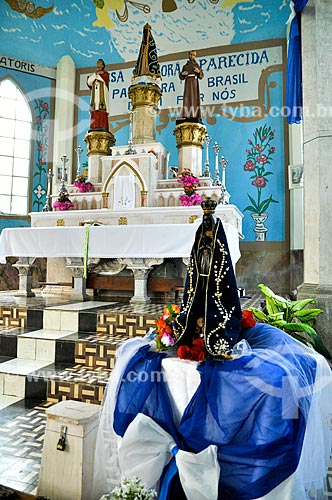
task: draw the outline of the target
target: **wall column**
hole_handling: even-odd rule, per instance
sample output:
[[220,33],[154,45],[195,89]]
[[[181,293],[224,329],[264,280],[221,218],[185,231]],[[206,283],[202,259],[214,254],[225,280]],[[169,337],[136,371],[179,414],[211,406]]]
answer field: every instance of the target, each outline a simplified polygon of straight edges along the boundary
[[55,193],[60,189],[60,183],[57,183],[57,178],[58,168],[62,166],[61,157],[65,154],[69,157],[69,162],[67,165],[68,183],[71,183],[71,167],[77,160],[72,157],[73,149],[73,140],[77,132],[74,128],[74,108],[76,100],[75,91],[75,66],[71,57],[67,55],[61,58],[57,65],[56,78],[55,103],[54,128],[54,137],[53,160],[54,170],[53,187],[52,192]]
[[318,317],[317,328],[325,343],[331,348],[332,296],[332,262],[331,239],[332,187],[332,171],[331,160],[332,138],[332,104],[331,81],[332,53],[332,39],[330,35],[330,28],[332,24],[332,2],[328,0],[310,0],[302,12],[302,45],[303,67],[304,135],[304,209],[305,230],[304,253],[304,283],[299,287],[300,298],[307,297],[314,297],[317,301],[317,305],[325,311]]

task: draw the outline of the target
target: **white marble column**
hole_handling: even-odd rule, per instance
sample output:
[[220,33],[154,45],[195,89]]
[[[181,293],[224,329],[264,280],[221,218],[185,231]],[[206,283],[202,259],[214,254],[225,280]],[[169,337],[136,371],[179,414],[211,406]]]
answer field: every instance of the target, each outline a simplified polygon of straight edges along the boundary
[[68,183],[71,183],[71,167],[76,160],[72,158],[73,146],[73,140],[76,133],[74,129],[74,109],[76,97],[75,94],[75,66],[71,57],[67,55],[62,57],[58,63],[56,70],[55,108],[54,123],[53,161],[54,169],[53,187],[52,192],[58,192],[60,184],[56,185],[57,175],[57,168],[62,166],[60,159],[65,153],[69,158],[69,162],[67,166],[68,179]]
[[147,282],[149,273],[152,267],[158,265],[162,263],[164,259],[162,258],[122,258],[117,261],[126,265],[128,269],[132,270],[134,277],[134,294],[130,301],[131,304],[142,304],[150,302],[151,299],[148,297],[147,288]]
[[32,289],[32,277],[31,273],[32,271],[32,267],[36,259],[35,257],[20,257],[18,261],[12,266],[17,268],[19,273],[19,290],[15,294],[15,296],[32,297],[36,296]]
[[330,33],[332,24],[332,0],[310,0],[302,12],[303,87],[304,109],[304,216],[305,226],[304,257],[304,282],[300,287],[299,292],[301,297],[312,297],[316,298],[318,306],[324,309],[324,314],[320,315],[317,322],[317,328],[326,343],[331,347],[332,297],[332,262],[331,239],[332,187],[332,167],[331,163],[332,145],[332,95],[331,91],[332,45],[332,38]]

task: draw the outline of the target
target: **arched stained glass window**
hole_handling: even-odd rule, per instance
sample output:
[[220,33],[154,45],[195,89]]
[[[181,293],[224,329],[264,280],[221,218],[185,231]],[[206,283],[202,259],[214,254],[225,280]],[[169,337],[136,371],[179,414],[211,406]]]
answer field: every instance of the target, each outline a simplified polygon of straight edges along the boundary
[[0,80],[0,213],[12,215],[27,215],[28,211],[29,193],[29,178],[30,156],[32,125],[32,116],[30,108],[25,97],[20,89],[10,78]]

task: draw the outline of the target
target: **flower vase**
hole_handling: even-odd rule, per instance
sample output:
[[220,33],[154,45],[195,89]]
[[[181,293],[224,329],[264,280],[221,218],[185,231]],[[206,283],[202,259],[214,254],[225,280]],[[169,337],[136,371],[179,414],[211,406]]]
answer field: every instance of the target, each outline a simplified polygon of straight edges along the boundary
[[266,239],[266,234],[268,230],[269,229],[264,226],[264,222],[268,219],[268,214],[269,213],[265,212],[261,214],[255,213],[251,213],[251,217],[252,217],[255,223],[255,226],[253,230],[255,233],[255,240],[258,241],[265,241]]

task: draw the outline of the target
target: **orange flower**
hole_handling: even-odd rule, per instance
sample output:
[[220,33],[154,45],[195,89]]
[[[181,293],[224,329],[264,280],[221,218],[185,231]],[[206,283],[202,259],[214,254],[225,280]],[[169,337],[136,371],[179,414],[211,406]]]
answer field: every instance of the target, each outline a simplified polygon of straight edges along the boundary
[[159,332],[163,332],[167,326],[165,321],[162,317],[160,318],[156,321],[155,322],[157,329]]

